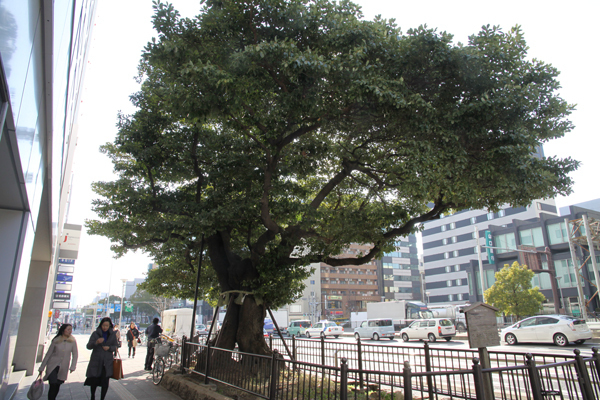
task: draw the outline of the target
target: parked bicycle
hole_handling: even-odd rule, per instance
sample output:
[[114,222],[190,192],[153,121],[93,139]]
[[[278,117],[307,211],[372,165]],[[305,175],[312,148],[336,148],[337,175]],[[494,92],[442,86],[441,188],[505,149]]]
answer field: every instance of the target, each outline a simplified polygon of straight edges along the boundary
[[153,383],[157,386],[161,382],[166,370],[170,369],[173,364],[179,364],[181,350],[181,346],[172,339],[167,337],[163,337],[162,340],[160,338],[151,340],[155,347],[152,374]]

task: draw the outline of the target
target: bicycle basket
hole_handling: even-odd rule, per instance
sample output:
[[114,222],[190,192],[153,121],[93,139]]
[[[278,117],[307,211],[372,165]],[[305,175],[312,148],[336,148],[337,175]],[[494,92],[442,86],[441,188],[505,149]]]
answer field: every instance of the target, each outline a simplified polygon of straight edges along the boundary
[[170,348],[171,346],[167,344],[160,344],[156,347],[155,352],[155,353],[157,356],[166,357],[169,355]]

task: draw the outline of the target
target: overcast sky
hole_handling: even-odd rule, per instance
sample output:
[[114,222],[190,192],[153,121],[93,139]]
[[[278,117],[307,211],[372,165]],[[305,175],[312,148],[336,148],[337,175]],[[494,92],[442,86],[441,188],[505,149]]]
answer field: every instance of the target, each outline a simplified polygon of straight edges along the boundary
[[[594,199],[600,197],[596,178],[600,169],[597,135],[600,85],[598,81],[598,54],[596,21],[600,10],[598,1],[474,1],[406,1],[360,0],[366,20],[380,13],[385,18],[394,18],[403,31],[425,24],[429,27],[454,34],[455,42],[466,43],[468,36],[478,32],[483,24],[499,25],[506,30],[520,24],[530,49],[529,56],[554,65],[561,73],[559,80],[563,86],[559,94],[570,103],[578,105],[570,118],[576,128],[564,138],[545,144],[544,149],[546,156],[572,157],[582,162],[580,169],[571,176],[575,179],[574,194],[556,199],[559,207]],[[79,137],[74,166],[75,176],[68,223],[83,224],[84,220],[96,217],[90,210],[93,193],[90,188],[91,182],[113,180],[112,165],[98,150],[99,146],[114,139],[117,111],[134,112],[128,96],[139,88],[134,80],[140,55],[144,46],[155,34],[151,26],[152,0],[105,0],[99,1],[79,118]],[[120,295],[122,286],[120,279],[142,278],[151,260],[140,253],[131,253],[118,260],[113,259],[108,239],[87,236],[84,232],[80,242],[79,258],[76,262],[73,292],[75,300],[72,305],[88,304],[99,291]],[[197,14],[200,7],[197,0],[177,0],[172,2],[182,15],[191,17]]]

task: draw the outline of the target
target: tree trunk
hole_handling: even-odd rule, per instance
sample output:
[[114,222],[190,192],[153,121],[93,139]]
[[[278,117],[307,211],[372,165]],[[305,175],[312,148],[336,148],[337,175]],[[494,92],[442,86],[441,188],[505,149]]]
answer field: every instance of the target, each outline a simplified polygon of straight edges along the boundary
[[[257,305],[253,295],[246,295],[241,306],[234,301],[243,294],[231,293],[222,327],[215,344],[219,348],[234,349],[237,342],[240,351],[249,353],[267,355],[271,354],[263,335],[264,320],[266,313],[266,304]],[[258,271],[249,258],[243,259],[230,251],[227,244],[228,237],[225,233],[221,232],[206,239],[212,266],[216,273],[223,292],[239,291],[252,292],[252,288],[243,283],[250,282],[258,277]]]

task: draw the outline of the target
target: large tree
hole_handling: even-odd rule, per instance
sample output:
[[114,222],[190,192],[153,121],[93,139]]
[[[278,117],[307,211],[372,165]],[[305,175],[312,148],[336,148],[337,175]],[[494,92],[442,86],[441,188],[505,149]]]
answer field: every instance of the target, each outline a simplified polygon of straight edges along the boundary
[[[363,264],[393,247],[395,239],[415,231],[420,223],[438,218],[445,212],[473,208],[495,209],[504,203],[522,207],[534,199],[570,193],[571,182],[567,174],[578,166],[574,160],[534,157],[535,151],[547,140],[562,136],[573,127],[566,118],[572,108],[556,94],[558,73],[551,65],[527,58],[527,47],[518,26],[506,32],[486,25],[464,45],[452,43],[452,35],[421,27],[403,34],[391,20],[363,21],[359,7],[349,2],[286,0],[225,1],[207,0],[196,19],[182,19],[170,4],[155,3],[154,25],[159,35],[146,46],[139,69],[140,91],[130,98],[138,109],[133,115],[119,115],[117,140],[101,149],[113,160],[118,180],[95,183],[97,221],[87,221],[91,233],[109,237],[118,256],[132,249],[144,249],[161,267],[151,271],[143,288],[157,294],[182,298],[192,296],[202,245],[207,251],[201,277],[201,291],[218,296],[229,305],[217,346],[261,353],[269,352],[261,335],[265,309],[294,301],[302,291],[301,281],[310,273],[309,263],[325,263],[332,266]],[[350,260],[336,257],[349,243],[371,243],[373,249]]]
[[486,302],[497,308],[506,315],[516,316],[517,320],[521,317],[535,314],[539,312],[542,304],[546,298],[540,291],[538,286],[532,287],[531,281],[535,274],[525,265],[521,265],[516,261],[510,266],[507,264],[499,271],[495,275],[496,282],[488,289],[484,293],[484,298]]

